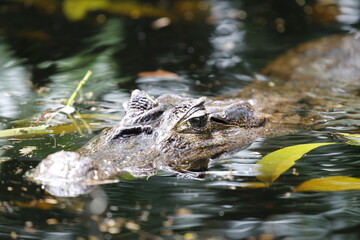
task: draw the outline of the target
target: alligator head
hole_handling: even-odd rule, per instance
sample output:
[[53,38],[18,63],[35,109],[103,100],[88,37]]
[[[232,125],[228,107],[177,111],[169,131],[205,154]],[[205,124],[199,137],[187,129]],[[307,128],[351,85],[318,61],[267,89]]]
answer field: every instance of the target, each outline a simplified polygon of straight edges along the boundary
[[213,100],[203,97],[196,99],[167,94],[154,99],[144,92],[135,89],[132,94],[130,100],[125,104],[126,116],[115,126],[105,131],[76,152],[61,151],[50,155],[40,163],[32,173],[32,178],[44,184],[50,184],[54,182],[69,182],[101,180],[112,178],[124,172],[128,172],[135,176],[148,176],[154,174],[159,170],[174,172],[180,172],[207,167],[209,158],[215,157],[221,154],[235,149],[239,150],[245,148],[264,132],[265,118],[257,113],[249,103],[238,99],[226,100]]

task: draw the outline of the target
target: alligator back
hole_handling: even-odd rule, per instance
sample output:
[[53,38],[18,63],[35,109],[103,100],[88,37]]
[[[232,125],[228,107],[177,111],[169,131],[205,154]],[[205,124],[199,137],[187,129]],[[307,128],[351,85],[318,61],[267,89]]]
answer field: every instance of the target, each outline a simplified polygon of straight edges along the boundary
[[[256,108],[261,112],[269,114],[272,124],[286,126],[312,126],[316,124],[322,123],[328,118],[327,113],[336,111],[343,112],[348,112],[355,107],[360,99],[360,33],[353,33],[330,36],[308,42],[291,49],[270,63],[263,69],[262,74],[266,75],[269,81],[256,81],[239,92],[237,96],[241,98],[252,99],[254,100]],[[283,128],[273,127],[272,135],[282,135],[289,132],[280,130]]]
[[263,74],[268,76],[272,79],[281,79],[289,80],[294,87],[301,87],[300,90],[306,87],[310,88],[329,88],[335,90],[338,88],[349,91],[354,90],[354,86],[359,88],[360,82],[360,33],[336,35],[308,42],[290,50],[266,66],[262,72]]

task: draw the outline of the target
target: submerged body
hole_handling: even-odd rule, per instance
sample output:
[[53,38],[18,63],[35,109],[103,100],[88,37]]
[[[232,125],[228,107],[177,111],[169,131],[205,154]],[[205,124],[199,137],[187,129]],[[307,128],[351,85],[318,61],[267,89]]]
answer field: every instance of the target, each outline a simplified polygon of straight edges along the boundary
[[189,170],[206,168],[209,159],[232,149],[243,149],[251,143],[259,136],[265,134],[266,117],[256,112],[249,103],[237,99],[221,100],[211,100],[204,97],[198,99],[186,98],[175,95],[164,95],[154,99],[142,91],[134,90],[129,101],[125,104],[126,114],[119,124],[104,131],[87,144],[75,152],[62,151],[50,155],[40,163],[33,173],[34,179],[43,183],[48,183],[66,181],[102,180],[109,179],[124,172],[128,172],[137,177],[143,177],[153,175],[159,170],[176,173],[183,173]]
[[256,81],[232,98],[211,99],[204,97],[198,99],[186,98],[174,95],[164,95],[155,99],[136,89],[125,106],[126,114],[120,123],[104,132],[76,152],[61,151],[50,155],[39,164],[31,174],[31,179],[46,185],[88,183],[111,179],[124,172],[128,172],[135,176],[150,176],[161,170],[185,174],[189,170],[207,168],[208,159],[229,151],[243,149],[262,136],[287,134],[299,126],[312,126],[322,117],[320,113],[335,101],[338,96],[352,91],[356,93],[360,84],[360,41],[357,34],[329,37],[308,43],[291,50],[266,67],[262,72],[270,78],[269,82]]

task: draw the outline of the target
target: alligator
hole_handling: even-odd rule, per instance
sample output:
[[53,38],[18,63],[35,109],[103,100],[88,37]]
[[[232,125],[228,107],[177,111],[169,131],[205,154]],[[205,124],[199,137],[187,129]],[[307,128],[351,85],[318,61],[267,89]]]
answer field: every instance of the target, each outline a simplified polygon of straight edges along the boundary
[[184,97],[173,94],[166,94],[155,98],[140,90],[134,90],[129,101],[124,106],[126,113],[120,122],[113,127],[105,130],[87,144],[75,152],[63,151],[53,153],[39,163],[37,167],[29,174],[30,179],[44,185],[60,185],[66,188],[67,185],[92,184],[114,179],[125,172],[137,177],[147,177],[162,171],[173,173],[185,177],[193,176],[194,171],[206,169],[211,158],[215,158],[226,152],[243,150],[260,137],[286,135],[303,127],[311,128],[320,124],[326,112],[331,111],[333,106],[350,94],[359,95],[360,71],[360,41],[358,33],[329,36],[308,42],[290,50],[266,66],[262,72],[268,80],[256,80],[250,85],[230,96],[214,98],[204,97],[196,98]]

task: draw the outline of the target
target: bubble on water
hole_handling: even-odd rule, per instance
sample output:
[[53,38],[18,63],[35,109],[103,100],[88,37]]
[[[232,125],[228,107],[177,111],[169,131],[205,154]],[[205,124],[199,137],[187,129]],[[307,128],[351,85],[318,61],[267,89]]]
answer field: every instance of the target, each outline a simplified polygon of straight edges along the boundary
[[107,209],[108,203],[108,199],[106,194],[102,189],[98,188],[97,189],[93,189],[95,190],[91,193],[91,195],[93,199],[90,203],[89,206],[89,211],[93,214],[101,214]]

